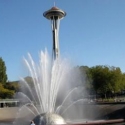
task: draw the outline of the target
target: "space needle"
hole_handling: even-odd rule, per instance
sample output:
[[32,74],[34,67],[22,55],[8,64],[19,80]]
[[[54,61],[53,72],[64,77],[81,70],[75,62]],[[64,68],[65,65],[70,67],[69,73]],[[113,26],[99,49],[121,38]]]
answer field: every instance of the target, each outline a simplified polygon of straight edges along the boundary
[[53,40],[52,57],[53,60],[57,59],[59,56],[60,51],[59,50],[59,30],[60,20],[64,18],[66,16],[66,12],[65,12],[62,10],[54,6],[55,7],[53,7],[47,11],[46,10],[43,14],[43,16],[51,21],[52,30]]

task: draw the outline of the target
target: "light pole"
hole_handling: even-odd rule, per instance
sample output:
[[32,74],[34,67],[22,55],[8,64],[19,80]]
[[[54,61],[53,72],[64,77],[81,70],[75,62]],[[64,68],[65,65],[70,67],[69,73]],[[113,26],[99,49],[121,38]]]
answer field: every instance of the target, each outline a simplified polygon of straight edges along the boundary
[[54,6],[55,7],[53,7],[49,10],[44,12],[43,15],[44,17],[50,20],[51,20],[52,29],[53,41],[52,55],[52,59],[54,60],[58,58],[59,54],[59,37],[58,39],[59,35],[58,37],[59,32],[59,28],[60,20],[61,19],[66,16],[66,12],[65,12],[62,10]]

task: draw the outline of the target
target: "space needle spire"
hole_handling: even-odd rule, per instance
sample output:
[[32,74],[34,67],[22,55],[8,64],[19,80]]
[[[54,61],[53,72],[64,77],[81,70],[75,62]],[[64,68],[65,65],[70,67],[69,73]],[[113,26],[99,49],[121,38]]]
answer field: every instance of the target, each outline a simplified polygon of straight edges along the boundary
[[57,59],[59,56],[59,52],[60,54],[59,49],[59,35],[58,37],[59,33],[59,28],[60,20],[66,16],[66,12],[65,12],[62,10],[56,7],[54,3],[54,7],[53,7],[47,11],[46,10],[43,14],[43,16],[51,21],[52,29],[53,41],[52,56],[53,60]]

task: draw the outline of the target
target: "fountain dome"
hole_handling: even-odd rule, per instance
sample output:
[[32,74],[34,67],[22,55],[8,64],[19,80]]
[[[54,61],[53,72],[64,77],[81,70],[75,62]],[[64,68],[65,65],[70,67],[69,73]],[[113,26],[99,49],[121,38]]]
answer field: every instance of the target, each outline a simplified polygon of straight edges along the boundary
[[39,125],[45,125],[50,124],[48,125],[59,124],[66,124],[65,120],[59,115],[58,114],[50,113],[46,113],[39,115],[34,118],[35,123]]

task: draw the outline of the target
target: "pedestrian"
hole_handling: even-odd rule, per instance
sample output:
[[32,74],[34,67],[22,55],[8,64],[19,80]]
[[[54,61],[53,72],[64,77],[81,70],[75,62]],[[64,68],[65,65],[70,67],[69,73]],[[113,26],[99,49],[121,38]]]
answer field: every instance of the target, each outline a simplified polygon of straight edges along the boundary
[[30,125],[35,125],[34,121],[31,121]]

